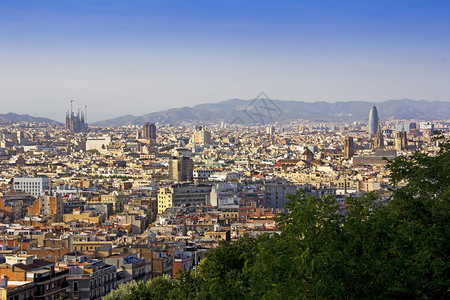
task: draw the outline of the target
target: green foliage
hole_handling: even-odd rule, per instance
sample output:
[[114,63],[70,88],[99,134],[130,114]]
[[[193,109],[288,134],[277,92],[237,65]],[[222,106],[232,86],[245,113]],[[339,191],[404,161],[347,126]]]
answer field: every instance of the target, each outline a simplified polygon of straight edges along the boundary
[[58,297],[58,298],[55,299],[59,300],[65,300],[69,299],[69,295],[65,293],[61,293]]
[[111,291],[108,295],[103,298],[105,300],[133,300],[156,299],[167,299],[174,298],[170,296],[175,287],[175,282],[168,276],[163,276],[161,277],[157,277],[147,282],[141,282],[132,281],[119,285],[115,290]]
[[129,282],[120,284],[116,289],[112,290],[109,294],[104,297],[103,296],[103,300],[129,300],[133,299],[132,297],[132,293],[137,286],[137,284],[134,280]]
[[233,244],[222,241],[219,246],[208,253],[206,259],[201,262],[200,269],[200,281],[202,284],[202,293],[207,295],[212,299],[223,299],[227,298],[236,299],[242,298],[250,289],[248,267],[252,264],[257,245],[259,240],[245,236]]
[[91,149],[86,151],[86,152],[93,154],[99,155],[101,153],[97,150],[95,149]]

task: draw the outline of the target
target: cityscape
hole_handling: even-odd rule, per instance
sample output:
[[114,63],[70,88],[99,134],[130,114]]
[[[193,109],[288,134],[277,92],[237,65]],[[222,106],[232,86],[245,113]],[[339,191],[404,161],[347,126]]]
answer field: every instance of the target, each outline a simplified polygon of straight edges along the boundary
[[[450,295],[449,219],[450,213],[450,104],[448,96],[448,4],[432,0],[435,6],[418,3],[409,6],[391,1],[361,4],[345,1],[340,5],[324,1],[287,1],[283,4],[265,0],[260,3],[188,3],[131,0],[105,2],[90,0],[82,3],[12,2],[0,4],[0,38],[7,46],[0,51],[5,67],[1,72],[0,121],[0,300],[185,299],[448,299]],[[266,91],[279,95],[276,101]]]
[[164,275],[177,278],[180,270],[188,271],[196,267],[210,250],[215,248],[223,241],[236,241],[245,235],[254,236],[281,233],[273,217],[285,212],[289,194],[294,195],[300,190],[316,198],[331,194],[339,203],[338,211],[345,212],[347,197],[358,197],[374,191],[382,201],[390,201],[392,182],[386,167],[387,160],[402,156],[408,157],[417,151],[435,156],[439,149],[432,137],[436,129],[449,137],[450,121],[432,121],[384,120],[372,105],[365,121],[346,124],[308,123],[292,121],[285,125],[248,126],[223,123],[191,126],[175,126],[146,123],[141,126],[103,127],[90,126],[85,122],[86,114],[71,108],[66,115],[65,125],[51,125],[43,123],[2,123],[1,128],[1,186],[0,213],[3,232],[0,242],[6,265],[2,265],[2,274],[18,280],[12,295],[40,295],[45,298],[65,292],[71,299],[94,299],[103,297],[122,283],[149,279]]

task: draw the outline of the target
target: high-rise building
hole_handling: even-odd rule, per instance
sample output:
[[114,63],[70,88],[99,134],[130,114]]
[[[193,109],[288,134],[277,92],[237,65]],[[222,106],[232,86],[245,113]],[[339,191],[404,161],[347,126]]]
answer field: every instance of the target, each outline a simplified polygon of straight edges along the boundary
[[172,157],[169,161],[169,180],[178,181],[178,182],[193,181],[193,160],[188,157],[183,156],[180,156],[176,157]]
[[87,106],[85,106],[85,110],[84,114],[79,108],[77,113],[73,112],[72,102],[75,100],[71,100],[71,106],[70,111],[67,111],[66,114],[65,129],[71,132],[77,133],[82,132],[84,132],[88,130],[87,119]]
[[377,133],[378,128],[379,120],[377,109],[375,106],[372,106],[369,113],[369,126],[368,130],[369,134],[370,137],[374,137]]
[[344,141],[344,157],[347,159],[349,159],[353,157],[354,153],[354,146],[353,137],[346,137]]
[[208,130],[203,126],[196,126],[192,139],[192,142],[198,144],[210,144],[211,142],[211,132]]
[[401,132],[396,132],[395,139],[395,149],[399,151],[403,150],[407,148],[407,133],[404,131],[399,131]]
[[143,137],[147,139],[156,139],[156,125],[153,123],[145,123],[143,126]]
[[397,132],[406,131],[404,132],[409,133],[410,129],[412,129],[411,125],[412,126],[414,126],[413,123],[405,122],[401,122],[403,123],[399,123],[395,124],[395,131]]

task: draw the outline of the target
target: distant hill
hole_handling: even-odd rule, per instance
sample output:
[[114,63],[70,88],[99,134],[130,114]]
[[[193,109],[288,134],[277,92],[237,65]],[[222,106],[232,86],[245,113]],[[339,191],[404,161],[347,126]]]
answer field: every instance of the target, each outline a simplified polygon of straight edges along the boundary
[[58,124],[63,124],[61,123],[47,118],[35,117],[25,114],[21,114],[11,113],[12,112],[5,114],[0,114],[0,122],[28,122],[39,123]]
[[282,121],[298,119],[323,122],[335,121],[350,122],[368,119],[369,110],[372,105],[376,106],[381,120],[396,119],[443,120],[450,120],[450,102],[433,101],[433,102],[404,99],[378,102],[353,101],[332,103],[322,102],[312,102],[271,100],[260,98],[261,99],[249,100],[233,99],[216,103],[201,104],[191,107],[176,108],[137,116],[128,115],[93,123],[92,125],[101,126],[113,126],[138,125],[148,122],[157,122],[163,124],[172,124],[176,125],[186,123],[217,122],[248,124],[267,124]]

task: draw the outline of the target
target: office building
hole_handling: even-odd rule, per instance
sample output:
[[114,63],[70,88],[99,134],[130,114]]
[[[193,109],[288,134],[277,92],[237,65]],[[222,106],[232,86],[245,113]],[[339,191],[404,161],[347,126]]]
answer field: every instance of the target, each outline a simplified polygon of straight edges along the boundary
[[143,126],[143,137],[147,139],[156,139],[156,125],[153,123],[145,123]]
[[210,144],[211,142],[211,132],[208,130],[203,126],[196,126],[192,139],[192,142],[196,144]]
[[395,131],[397,132],[406,131],[404,132],[409,133],[411,128],[412,129],[414,128],[410,127],[412,123],[407,122],[403,122],[401,123],[396,123],[395,126]]
[[169,180],[178,181],[178,182],[193,181],[193,160],[188,157],[183,156],[180,156],[176,157],[172,157],[169,161]]

